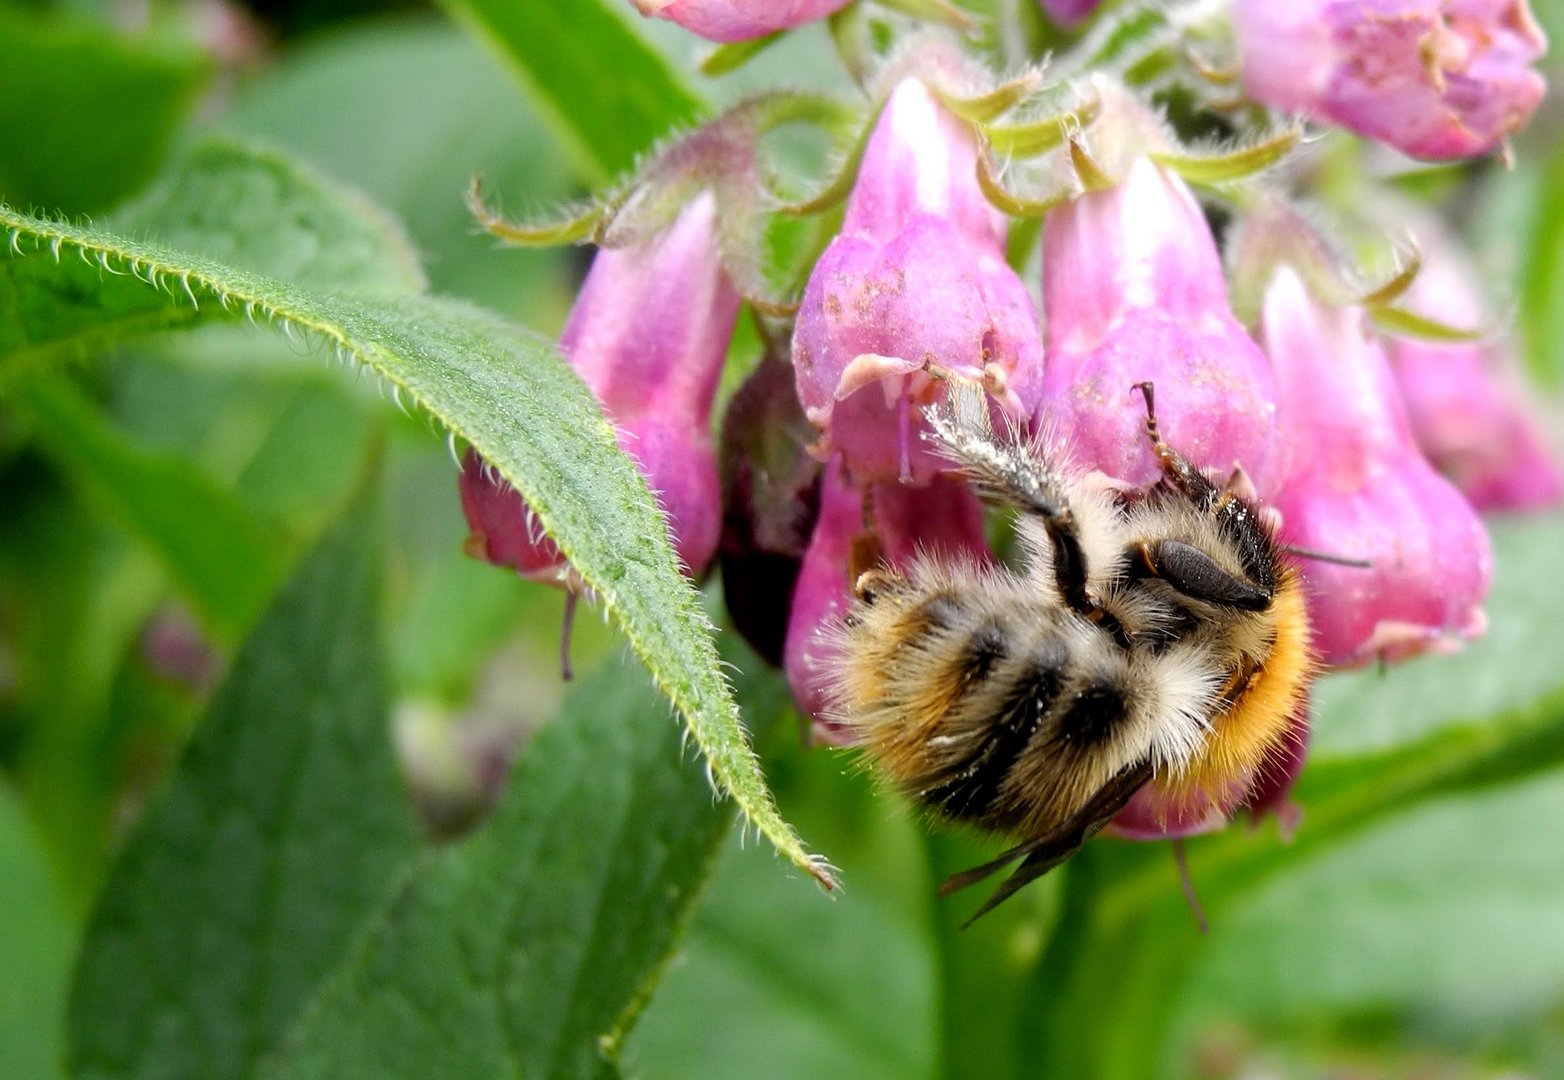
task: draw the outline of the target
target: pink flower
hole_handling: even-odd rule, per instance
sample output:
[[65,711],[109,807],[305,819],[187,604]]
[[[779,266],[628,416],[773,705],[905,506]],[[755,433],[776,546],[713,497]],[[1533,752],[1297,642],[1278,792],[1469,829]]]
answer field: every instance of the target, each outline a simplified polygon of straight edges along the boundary
[[[621,447],[637,462],[666,513],[677,551],[687,570],[698,577],[713,558],[719,531],[719,487],[709,428],[710,410],[740,301],[721,266],[717,245],[714,199],[705,193],[689,205],[669,229],[641,247],[598,252],[560,340],[561,351],[599,399],[616,428]],[[468,549],[496,564],[512,566],[529,578],[576,590],[579,586],[553,542],[542,535],[521,497],[469,451],[461,479],[462,502],[472,532]]]
[[733,42],[759,37],[824,17],[845,6],[849,0],[631,0],[635,7],[643,16],[667,19],[706,39],[721,42]]
[[724,516],[719,553],[725,605],[734,627],[767,663],[780,668],[793,594],[817,515],[822,469],[806,452],[812,433],[797,401],[791,365],[769,352],[731,398],[723,420],[719,454],[722,468]]
[[1361,308],[1327,308],[1310,296],[1298,274],[1283,266],[1269,284],[1262,310],[1262,338],[1276,370],[1282,435],[1290,453],[1282,487],[1274,502],[1283,519],[1283,539],[1297,547],[1370,561],[1367,569],[1316,561],[1305,563],[1315,647],[1327,665],[1345,665],[1453,646],[1459,638],[1480,635],[1484,625],[1482,606],[1492,575],[1487,534],[1471,505],[1418,452],[1388,362]]
[[1073,28],[1088,18],[1100,4],[1100,0],[1039,0],[1040,5],[1051,21],[1058,26],[1065,28]]
[[850,563],[855,540],[864,530],[863,493],[844,476],[837,462],[826,467],[821,486],[819,512],[794,588],[785,644],[783,667],[796,704],[803,716],[817,722],[826,709],[831,685],[830,666],[834,645],[828,630],[845,616],[851,605]]
[[821,490],[819,515],[795,587],[784,652],[784,669],[801,713],[814,720],[817,740],[839,742],[838,733],[821,721],[832,681],[831,664],[835,642],[831,632],[851,607],[851,564],[857,545],[877,540],[886,562],[900,569],[922,554],[944,559],[964,557],[985,561],[993,559],[984,534],[982,505],[962,483],[939,479],[922,488],[890,482],[870,486],[867,504],[876,537],[867,537],[865,490],[851,482],[838,462],[826,467]]
[[1146,158],[1137,158],[1118,187],[1085,194],[1047,215],[1043,243],[1043,290],[1047,329],[1047,352],[1039,424],[1056,432],[1080,461],[1137,487],[1153,482],[1161,475],[1130,388],[1147,379],[1155,383],[1159,415],[1166,438],[1198,465],[1226,472],[1241,464],[1262,495],[1275,486],[1275,392],[1267,359],[1232,315],[1219,252],[1201,210],[1181,178]]
[[1544,53],[1547,43],[1524,0],[1237,0],[1233,19],[1243,57],[1243,78],[1248,93],[1257,100],[1278,109],[1314,113],[1360,134],[1378,139],[1417,157],[1443,160],[1492,153],[1509,134],[1523,127],[1544,94],[1545,80],[1529,66]]
[[569,565],[552,541],[544,534],[519,493],[494,472],[476,451],[469,448],[464,455],[459,487],[463,511],[471,531],[465,545],[468,554],[499,566],[511,566],[527,579],[578,591],[581,585],[570,572]]
[[1193,802],[1175,802],[1155,780],[1139,790],[1107,827],[1110,834],[1133,840],[1175,839],[1223,829],[1239,809],[1247,809],[1256,822],[1266,814],[1276,814],[1284,833],[1289,836],[1298,823],[1300,812],[1289,796],[1303,767],[1307,750],[1309,725],[1306,713],[1295,717],[1279,749],[1255,774],[1235,781],[1225,792],[1205,793]]
[[1042,352],[1036,312],[1023,284],[1005,262],[1001,230],[975,179],[976,147],[967,126],[939,105],[921,82],[910,78],[893,91],[870,139],[841,230],[814,267],[803,296],[795,330],[793,356],[799,396],[812,423],[822,432],[821,457],[840,453],[858,481],[901,480],[922,484],[949,466],[918,437],[927,427],[920,410],[941,392],[923,368],[930,361],[967,378],[986,378],[998,399],[1020,414],[1041,370]]
[[[1531,510],[1564,503],[1564,475],[1526,401],[1518,365],[1507,342],[1443,343],[1393,338],[1386,345],[1418,444],[1434,466],[1457,486],[1479,510]],[[1425,259],[1405,299],[1406,306],[1422,315],[1459,326],[1476,327],[1484,321],[1483,309],[1470,268],[1464,264],[1453,239],[1427,223],[1418,223],[1417,236]]]

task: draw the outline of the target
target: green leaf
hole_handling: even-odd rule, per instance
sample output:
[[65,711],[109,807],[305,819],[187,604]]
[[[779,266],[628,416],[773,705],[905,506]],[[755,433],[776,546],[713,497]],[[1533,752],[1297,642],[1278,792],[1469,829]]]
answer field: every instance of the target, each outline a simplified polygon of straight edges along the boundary
[[[827,843],[851,872],[855,887],[832,901],[782,878],[768,849],[730,840],[717,864],[709,890],[691,924],[679,963],[670,970],[626,1045],[624,1063],[630,1075],[708,1080],[757,1075],[788,1077],[916,1078],[939,1075],[941,993],[939,963],[931,939],[938,914],[921,821],[889,805],[869,775],[849,768],[842,754],[799,746],[797,717],[779,675],[741,685],[745,714],[764,731],[766,717],[777,717],[767,758],[777,795],[791,818]],[[984,959],[991,940],[1013,945],[1012,938],[979,925],[959,943]],[[1031,920],[1037,912],[1023,901],[1015,909]]]
[[417,851],[418,839],[391,749],[379,613],[381,558],[377,516],[367,499],[310,556],[245,643],[169,787],[148,813],[113,871],[89,927],[71,1000],[72,1074],[79,1077],[197,1077],[208,1080],[251,1075],[296,1019],[325,974],[339,962]]
[[136,39],[84,21],[25,13],[9,6],[0,8],[0,147],[0,201],[70,213],[99,210],[139,187],[149,179],[193,105],[207,72],[207,62],[194,48],[145,37]]
[[[227,140],[213,140],[196,146],[147,197],[115,215],[116,228],[123,234],[158,236],[160,252],[179,246],[214,262],[320,289],[399,293],[420,290],[422,277],[408,242],[395,222],[358,193],[329,182],[280,155]],[[201,314],[187,274],[161,275],[157,256],[125,266],[105,252],[76,247],[72,254],[87,267],[34,264],[25,276],[0,271],[0,373],[9,353],[22,361],[60,349],[90,351],[132,336],[194,322]],[[99,278],[147,273],[147,282],[168,294],[178,291],[188,303],[176,304],[146,288],[113,288]],[[27,228],[15,220],[0,219],[14,252]]]
[[1221,933],[1197,965],[1191,981],[1189,1006],[1198,1010],[1221,1003],[1223,1012],[1272,1021],[1302,1011],[1434,1007],[1466,1012],[1528,1014],[1564,995],[1564,926],[1557,917],[1559,897],[1564,894],[1564,864],[1549,855],[1548,824],[1564,815],[1564,778],[1555,775],[1477,798],[1443,800],[1320,855],[1299,871],[1268,883],[1224,917]]
[[0,967],[7,975],[0,983],[0,1041],[7,1071],[13,1076],[47,1080],[63,1077],[65,1001],[75,937],[30,822],[20,804],[7,789],[0,787],[0,912]]
[[563,713],[540,732],[519,763],[497,815],[481,834],[428,864],[397,896],[358,953],[308,1015],[270,1076],[280,1078],[487,1076],[589,1077],[612,1069],[621,1040],[662,969],[688,917],[719,841],[730,830],[731,814],[713,802],[707,780],[662,715],[666,707],[640,672],[610,665],[570,696]]
[[103,535],[69,488],[64,490],[49,470],[31,470],[7,486],[6,512],[0,516],[0,573],[5,611],[5,653],[15,679],[0,700],[0,723],[15,772],[72,914],[85,914],[104,873],[110,839],[108,824],[125,771],[117,753],[120,735],[110,705],[121,666],[137,649],[141,633],[169,586],[154,558],[117,531]]
[[224,634],[234,635],[251,624],[282,579],[286,564],[284,539],[184,459],[162,455],[134,445],[111,426],[94,404],[59,373],[39,372],[15,385],[12,401],[20,405],[41,445],[91,502],[136,535],[156,553],[193,604]]
[[[926,940],[926,928],[878,897],[855,894],[834,905],[780,880],[768,851],[730,844],[717,868],[711,893],[691,927],[682,962],[668,976],[626,1048],[626,1062],[633,1074],[687,1080],[720,1080],[742,1076],[881,1078],[891,1080],[933,1076],[937,1042],[935,971]],[[927,906],[930,885],[918,879],[905,899],[915,911]]]
[[284,146],[336,178],[352,184],[395,212],[414,238],[436,291],[461,295],[546,330],[561,324],[569,299],[571,251],[556,250],[494,252],[493,240],[475,229],[459,195],[475,174],[481,174],[493,192],[508,194],[508,206],[533,212],[580,195],[570,168],[544,126],[518,94],[497,59],[458,27],[432,19],[341,22],[331,32],[295,41],[277,66],[237,89],[233,109],[222,122],[242,134]]
[[519,4],[505,0],[444,0],[444,6],[499,54],[546,119],[585,180],[599,185],[628,169],[659,140],[700,117],[704,103],[665,59],[622,19],[613,0],[562,0],[541,4]]
[[398,221],[357,191],[326,179],[293,158],[257,145],[225,137],[212,137],[194,146],[150,191],[116,213],[106,224],[120,233],[154,236],[164,245],[199,252],[212,260],[307,287],[397,294],[421,291],[426,283],[417,256]]
[[[304,334],[381,375],[398,401],[404,394],[469,443],[523,494],[545,529],[604,604],[680,712],[722,787],[733,794],[753,825],[789,859],[830,888],[835,882],[828,868],[807,854],[794,831],[778,816],[745,735],[695,592],[679,570],[664,524],[641,475],[620,450],[594,398],[549,342],[481,309],[439,298],[318,295],[164,246],[124,240],[98,230],[41,221],[0,207],[0,225],[12,238],[4,266],[15,295],[26,296],[33,311],[52,312],[51,325],[89,328],[95,311],[113,319],[141,304],[144,319],[168,308],[189,313],[194,300],[208,319],[240,312],[271,320],[288,335]],[[0,318],[0,365],[5,361],[4,342],[26,332],[23,324]]]
[[1556,151],[1542,172],[1541,181],[1533,185],[1533,205],[1527,231],[1519,238],[1523,260],[1520,277],[1520,316],[1517,320],[1525,339],[1525,355],[1534,374],[1552,388],[1564,383],[1564,322],[1559,314],[1564,308],[1564,206],[1555,195],[1564,179],[1564,152]]

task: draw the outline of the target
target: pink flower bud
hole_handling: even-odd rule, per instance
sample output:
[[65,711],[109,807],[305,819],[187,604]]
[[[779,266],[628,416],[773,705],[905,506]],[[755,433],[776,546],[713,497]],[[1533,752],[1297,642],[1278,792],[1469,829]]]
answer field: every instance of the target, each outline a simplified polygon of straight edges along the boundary
[[1282,435],[1289,452],[1283,484],[1274,502],[1282,516],[1284,541],[1301,548],[1370,561],[1367,569],[1314,560],[1304,562],[1315,646],[1326,664],[1346,665],[1452,646],[1457,638],[1476,636],[1485,625],[1481,606],[1491,579],[1491,556],[1486,533],[1470,503],[1431,467],[1417,448],[1387,360],[1361,308],[1326,308],[1309,295],[1299,275],[1283,266],[1271,281],[1262,307],[1263,341],[1276,370]]
[[459,486],[463,510],[470,532],[465,546],[468,554],[500,566],[511,566],[527,579],[576,591],[580,585],[569,575],[569,565],[552,541],[544,533],[519,493],[499,476],[473,449],[469,448],[464,457]]
[[[1507,342],[1443,343],[1391,338],[1387,349],[1407,408],[1417,443],[1434,466],[1457,486],[1479,510],[1531,510],[1564,503],[1564,476],[1527,404],[1517,363]],[[1404,299],[1405,306],[1427,317],[1462,326],[1475,327],[1485,319],[1476,285],[1451,238],[1422,222],[1416,231],[1425,262]]]
[[817,514],[822,467],[806,451],[813,434],[797,401],[791,365],[769,352],[733,395],[724,414],[720,444],[724,511],[720,549],[721,579],[727,611],[734,626],[764,660],[776,667],[782,664],[787,623],[795,587]]
[[962,483],[939,479],[922,488],[892,482],[870,486],[868,505],[876,536],[866,537],[864,489],[849,481],[839,463],[827,466],[821,490],[819,516],[796,583],[784,654],[784,668],[800,711],[814,720],[817,740],[839,742],[838,734],[819,720],[827,702],[834,642],[831,631],[851,607],[851,564],[857,544],[878,542],[886,561],[893,567],[904,567],[922,554],[944,559],[961,558],[985,562],[994,558],[986,542],[982,506]]
[[1378,139],[1417,157],[1443,160],[1491,153],[1512,132],[1524,125],[1544,94],[1545,80],[1528,66],[1543,54],[1547,43],[1524,0],[1237,0],[1233,20],[1243,58],[1243,80],[1252,98],[1279,109],[1313,113],[1360,134]]
[[1040,6],[1055,25],[1068,29],[1077,26],[1091,15],[1100,4],[1100,0],[1039,0]]
[[1175,839],[1224,829],[1238,809],[1247,809],[1254,820],[1274,812],[1285,835],[1290,835],[1301,815],[1289,797],[1306,757],[1309,726],[1306,714],[1295,717],[1278,753],[1254,774],[1223,791],[1203,793],[1193,801],[1174,801],[1157,780],[1141,788],[1107,828],[1110,834],[1133,840]]
[[1039,424],[1057,431],[1079,460],[1132,485],[1148,485],[1161,475],[1130,388],[1147,379],[1155,383],[1159,415],[1166,438],[1198,465],[1226,472],[1241,464],[1262,495],[1275,486],[1275,393],[1267,360],[1231,313],[1219,252],[1203,214],[1182,179],[1146,158],[1137,158],[1118,187],[1085,194],[1047,215],[1043,241],[1043,289],[1048,341]]
[[[666,514],[678,555],[689,572],[698,576],[712,560],[720,531],[718,483],[709,427],[710,410],[739,305],[739,296],[721,267],[717,244],[714,199],[705,193],[687,207],[667,231],[642,246],[598,252],[561,337],[561,351],[598,398],[616,428],[620,446],[637,462]],[[472,533],[468,543],[472,553],[500,565],[513,566],[525,576],[575,590],[579,586],[553,542],[542,534],[520,496],[469,451],[461,479],[462,502]]]
[[[818,724],[828,702],[831,682],[830,666],[835,646],[829,630],[843,618],[851,606],[850,565],[855,542],[864,531],[863,492],[851,483],[836,462],[827,467],[821,484],[819,512],[795,585],[784,648],[784,670],[798,708],[805,717]],[[830,732],[821,732],[829,742]]]
[[750,39],[791,28],[828,15],[845,6],[848,0],[631,0],[635,7],[643,16],[667,19],[708,40],[720,42],[732,42]]
[[840,452],[859,481],[902,479],[923,484],[949,465],[922,443],[922,410],[941,390],[923,369],[931,361],[961,376],[987,379],[997,398],[1019,415],[1041,369],[1042,351],[1036,312],[1023,284],[1005,262],[1001,233],[975,179],[976,147],[968,127],[938,104],[920,80],[908,79],[894,90],[869,141],[842,229],[819,260],[805,288],[795,329],[793,356],[799,396],[812,423],[822,432],[821,456]]

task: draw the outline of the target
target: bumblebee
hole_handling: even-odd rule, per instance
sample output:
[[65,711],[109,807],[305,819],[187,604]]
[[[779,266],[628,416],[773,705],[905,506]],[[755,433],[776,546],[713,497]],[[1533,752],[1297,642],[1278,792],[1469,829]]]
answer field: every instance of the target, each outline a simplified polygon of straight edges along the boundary
[[920,556],[901,570],[881,563],[856,576],[851,607],[837,633],[829,718],[841,725],[885,778],[936,817],[969,823],[1021,839],[996,859],[946,880],[942,896],[1020,862],[973,919],[1069,858],[1148,784],[1171,806],[1193,806],[1239,790],[1281,753],[1290,721],[1300,710],[1314,671],[1301,581],[1239,472],[1220,486],[1164,442],[1158,430],[1152,384],[1138,384],[1161,477],[1149,489],[1120,490],[1069,465],[1064,454],[1014,433],[997,436],[983,388],[949,379],[943,403],[927,410],[933,438],[985,501],[1016,508],[1021,570]]

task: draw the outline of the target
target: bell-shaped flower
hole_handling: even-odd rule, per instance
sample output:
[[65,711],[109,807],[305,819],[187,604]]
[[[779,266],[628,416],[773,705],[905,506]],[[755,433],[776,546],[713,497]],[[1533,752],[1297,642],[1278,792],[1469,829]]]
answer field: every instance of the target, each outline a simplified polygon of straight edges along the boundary
[[1545,52],[1546,41],[1524,0],[1236,0],[1234,20],[1246,90],[1255,99],[1276,109],[1312,114],[1421,158],[1442,160],[1488,154],[1526,123],[1544,94],[1545,80],[1529,66]]
[[[740,302],[719,261],[713,197],[702,193],[666,231],[641,246],[598,252],[561,337],[560,350],[597,397],[616,429],[621,448],[636,461],[665,512],[678,556],[692,576],[701,574],[714,556],[719,530],[719,486],[710,433],[710,411]],[[461,478],[462,500],[470,528],[469,551],[498,564],[512,566],[527,577],[576,589],[579,585],[555,545],[541,532],[522,498],[470,451]]]
[[1284,264],[1269,282],[1262,307],[1262,340],[1276,370],[1281,432],[1289,457],[1282,485],[1273,502],[1282,517],[1282,539],[1300,549],[1369,562],[1367,568],[1308,558],[1304,566],[1315,648],[1325,663],[1338,666],[1407,656],[1426,650],[1453,647],[1461,638],[1479,635],[1484,625],[1482,605],[1491,580],[1492,562],[1486,531],[1471,504],[1427,462],[1417,447],[1388,362],[1363,310],[1352,306],[1328,307],[1311,296],[1299,275]]
[[1161,475],[1131,389],[1138,382],[1153,381],[1163,433],[1196,465],[1225,473],[1241,465],[1262,495],[1274,488],[1276,420],[1274,384],[1266,358],[1232,314],[1220,255],[1203,213],[1181,178],[1145,157],[1138,157],[1117,186],[1087,193],[1048,213],[1043,236],[1043,292],[1048,346],[1038,424],[1069,445],[1076,459],[1128,484],[1145,485]]
[[1254,774],[1234,778],[1222,791],[1172,794],[1177,782],[1170,778],[1155,779],[1139,790],[1109,824],[1109,834],[1136,840],[1176,839],[1223,829],[1237,812],[1245,809],[1256,822],[1267,814],[1275,814],[1285,835],[1292,835],[1301,814],[1289,797],[1302,769],[1307,749],[1309,727],[1306,708],[1294,717],[1282,741]]
[[894,89],[870,138],[841,229],[816,264],[803,294],[795,329],[793,355],[799,397],[810,420],[822,434],[816,450],[823,459],[840,453],[858,481],[899,480],[922,484],[950,466],[920,438],[927,426],[920,410],[942,391],[925,369],[930,362],[963,377],[984,381],[998,401],[1019,417],[1041,371],[1042,351],[1036,310],[1022,282],[1005,262],[1002,229],[976,182],[976,145],[969,127],[939,104],[921,81],[909,78]]
[[836,642],[833,631],[850,610],[853,564],[868,552],[877,552],[891,567],[904,569],[919,556],[987,562],[994,558],[985,538],[982,505],[964,484],[940,478],[921,488],[890,482],[861,487],[852,481],[838,461],[826,466],[820,493],[819,515],[798,576],[784,650],[784,669],[800,712],[814,722],[815,739],[829,743],[843,742],[844,734],[822,720],[829,699]]
[[[1564,503],[1564,475],[1527,401],[1518,364],[1506,340],[1449,343],[1391,337],[1386,346],[1418,445],[1436,468],[1452,481],[1479,510],[1532,510]],[[1475,279],[1451,239],[1429,223],[1419,222],[1415,234],[1424,258],[1421,268],[1401,303],[1418,314],[1455,326],[1476,327],[1486,320]]]
[[667,19],[708,40],[718,42],[736,42],[760,37],[824,17],[845,6],[850,0],[631,0],[635,7],[643,16]]

